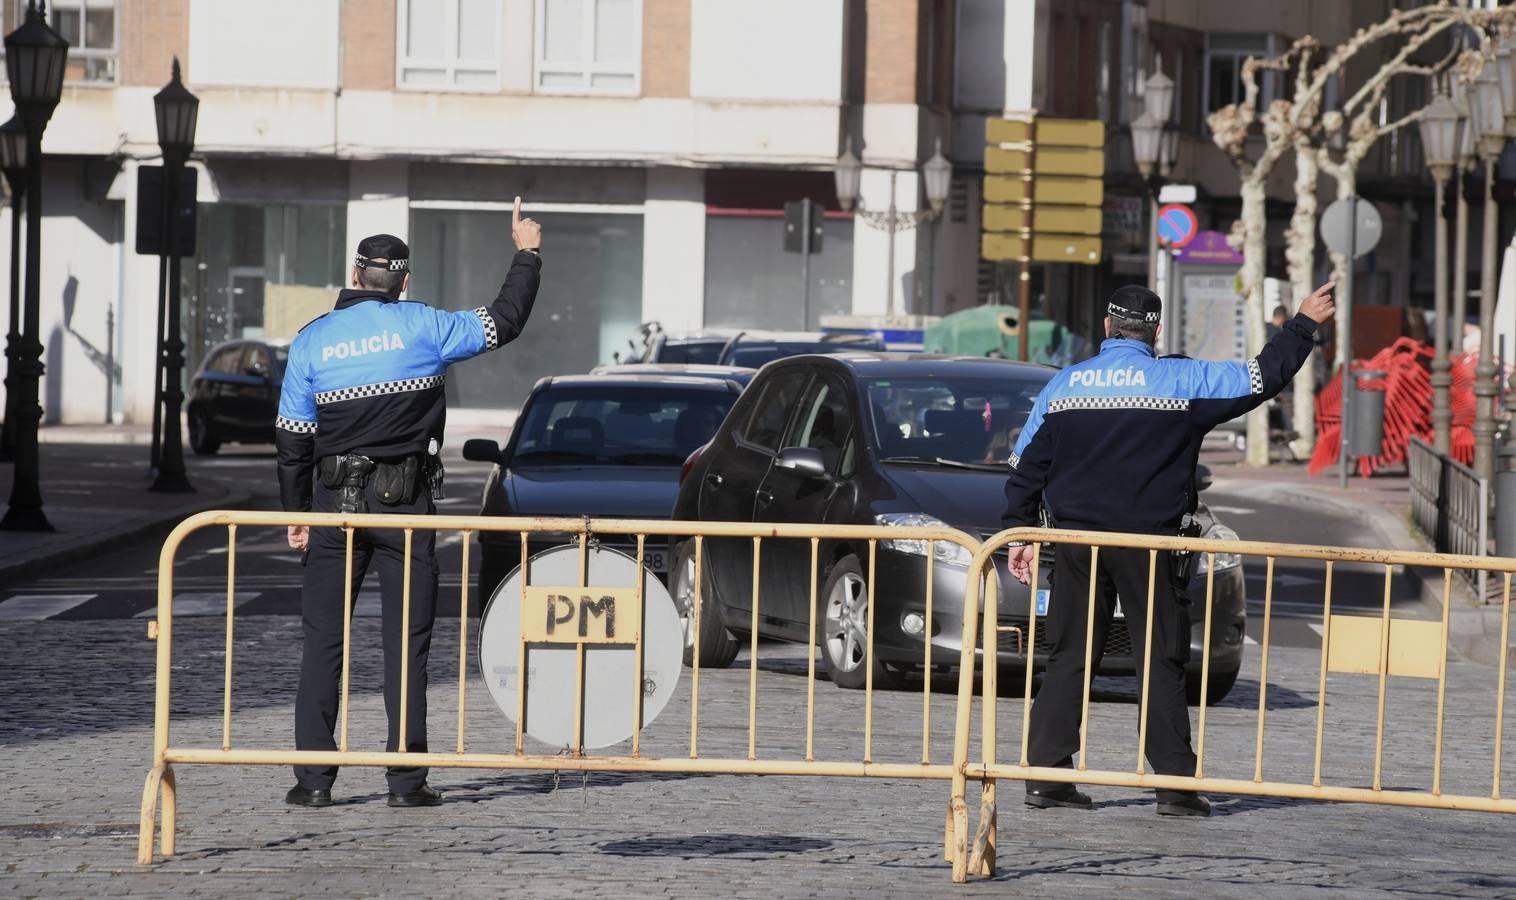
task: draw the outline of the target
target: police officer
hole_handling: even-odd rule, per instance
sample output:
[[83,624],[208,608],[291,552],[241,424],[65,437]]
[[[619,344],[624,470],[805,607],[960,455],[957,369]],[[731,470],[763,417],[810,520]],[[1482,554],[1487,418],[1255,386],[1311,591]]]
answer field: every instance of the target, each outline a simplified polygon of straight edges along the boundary
[[[1202,439],[1213,427],[1247,412],[1277,394],[1309,357],[1316,328],[1334,314],[1330,282],[1313,293],[1254,358],[1244,363],[1155,356],[1161,311],[1160,297],[1141,286],[1122,286],[1108,300],[1105,339],[1097,356],[1055,374],[1039,395],[1010,458],[1005,527],[1036,525],[1040,500],[1057,528],[1173,536],[1192,502],[1193,478]],[[1087,622],[1092,556],[1088,547],[1062,544],[1055,546],[1055,577],[1046,625],[1053,648],[1031,714],[1028,760],[1035,767],[1070,767],[1079,745],[1087,628],[1094,627],[1092,670],[1096,672],[1119,594],[1131,634],[1146,634],[1149,551],[1102,547],[1098,555],[1095,622]],[[1154,577],[1154,614],[1146,750],[1148,761],[1157,774],[1191,776],[1196,772],[1184,682],[1191,635],[1173,589],[1170,555],[1160,552]],[[1027,781],[1028,806],[1090,808],[1091,800],[1071,783]],[[1209,801],[1195,792],[1158,790],[1159,814],[1209,816]],[[1033,547],[1011,547],[1010,570],[1021,583],[1029,584]],[[1140,674],[1147,648],[1134,639],[1134,660]]]
[[[490,306],[453,312],[398,299],[410,281],[409,249],[403,240],[383,233],[360,241],[351,274],[352,289],[340,291],[334,310],[303,327],[290,348],[275,431],[281,498],[285,511],[432,514],[441,483],[440,449],[445,419],[444,376],[449,365],[495,349],[519,336],[531,313],[539,285],[541,228],[533,219],[521,217],[521,199],[515,198],[511,232],[517,249],[498,295]],[[296,706],[296,747],[301,750],[333,750],[342,654],[346,534],[341,528],[288,528],[288,545],[306,553],[302,594],[303,656]],[[355,597],[371,564],[378,570],[382,600],[385,705],[389,723],[387,750],[400,749],[400,660],[405,541],[400,529],[363,529],[354,534],[351,590]],[[434,531],[416,530],[410,548],[410,617],[406,752],[426,752],[427,664],[437,585]],[[434,806],[442,796],[426,784],[426,768],[391,767],[387,772],[390,807]],[[285,797],[289,805],[329,807],[336,766],[295,766],[296,784]]]

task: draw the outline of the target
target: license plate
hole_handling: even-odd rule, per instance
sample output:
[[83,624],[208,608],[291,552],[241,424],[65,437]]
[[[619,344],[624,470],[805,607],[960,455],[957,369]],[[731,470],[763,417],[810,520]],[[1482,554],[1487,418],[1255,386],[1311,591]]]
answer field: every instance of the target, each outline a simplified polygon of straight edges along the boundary
[[1040,617],[1046,616],[1049,606],[1050,594],[1050,590],[1046,589],[1040,589],[1036,591],[1036,615]]
[[655,550],[649,549],[644,549],[644,567],[653,572],[662,574],[668,572],[668,551],[664,549]]

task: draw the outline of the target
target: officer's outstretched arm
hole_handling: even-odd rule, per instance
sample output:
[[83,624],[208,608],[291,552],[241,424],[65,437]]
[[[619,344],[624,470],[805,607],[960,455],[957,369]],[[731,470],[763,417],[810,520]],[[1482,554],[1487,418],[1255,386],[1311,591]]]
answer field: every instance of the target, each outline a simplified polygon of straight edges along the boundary
[[436,310],[439,352],[445,363],[450,364],[491,351],[512,341],[521,334],[532,311],[540,282],[541,257],[535,252],[520,250],[515,255],[505,280],[491,305],[466,311],[450,311]]
[[1301,313],[1288,322],[1270,339],[1257,356],[1245,363],[1186,360],[1191,413],[1207,428],[1238,417],[1277,395],[1289,382],[1307,360],[1314,346],[1313,338],[1318,326],[1316,321]]
[[289,353],[281,393],[275,432],[278,476],[283,510],[302,512],[309,511],[312,500],[315,440],[317,428],[316,406],[310,371],[307,344],[298,334]]

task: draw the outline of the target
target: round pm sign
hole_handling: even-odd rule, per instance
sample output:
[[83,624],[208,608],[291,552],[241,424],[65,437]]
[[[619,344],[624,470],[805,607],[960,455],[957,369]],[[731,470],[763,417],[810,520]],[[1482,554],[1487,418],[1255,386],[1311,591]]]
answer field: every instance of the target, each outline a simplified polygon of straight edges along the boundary
[[1184,248],[1198,235],[1198,220],[1192,209],[1182,204],[1167,204],[1158,209],[1156,227],[1160,244],[1171,249]]

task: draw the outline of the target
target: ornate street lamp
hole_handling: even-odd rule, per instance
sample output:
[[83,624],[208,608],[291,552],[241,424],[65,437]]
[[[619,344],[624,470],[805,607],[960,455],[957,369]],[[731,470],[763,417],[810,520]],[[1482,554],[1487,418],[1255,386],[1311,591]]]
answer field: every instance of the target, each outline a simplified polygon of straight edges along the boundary
[[1150,179],[1162,151],[1164,122],[1155,115],[1152,109],[1147,109],[1130,124],[1134,158],[1139,172],[1144,179]]
[[1436,450],[1444,455],[1450,452],[1451,442],[1450,374],[1447,267],[1448,240],[1445,213],[1445,188],[1456,162],[1462,122],[1459,112],[1445,92],[1438,92],[1423,114],[1419,126],[1424,155],[1435,184],[1435,311],[1433,371],[1431,378],[1434,394],[1432,414]]
[[37,434],[43,412],[39,403],[43,348],[39,340],[41,196],[41,143],[44,130],[61,96],[68,43],[46,23],[44,11],[29,0],[22,25],[3,39],[12,98],[26,133],[26,277],[22,328],[15,365],[15,469],[9,507],[0,527],[8,530],[53,531],[45,515],[40,489],[40,458]]
[[157,476],[149,490],[163,492],[192,492],[194,488],[187,479],[183,458],[181,411],[184,397],[182,379],[185,346],[181,336],[178,189],[184,165],[193,149],[200,101],[182,85],[179,61],[175,58],[172,64],[171,81],[153,97],[159,142],[164,161],[162,196],[164,207],[163,252],[167,254],[167,339],[163,342],[160,354],[165,372],[162,454]]
[[1475,446],[1474,469],[1493,486],[1495,470],[1494,444],[1496,401],[1499,390],[1494,352],[1494,327],[1496,255],[1496,233],[1498,226],[1498,210],[1493,197],[1497,163],[1506,141],[1505,123],[1508,99],[1516,102],[1516,95],[1508,98],[1502,90],[1497,57],[1487,59],[1472,87],[1473,121],[1477,130],[1477,149],[1485,168],[1482,269],[1481,274],[1480,322],[1481,332],[1480,356],[1473,388],[1476,398],[1476,418],[1473,428]]
[[3,427],[0,431],[0,460],[13,461],[16,443],[18,378],[16,372],[21,343],[21,255],[20,242],[27,161],[27,146],[26,129],[19,116],[13,115],[0,129],[0,169],[8,186],[11,211],[10,281],[8,327],[5,350],[7,366],[5,377],[6,397]]
[[844,151],[835,163],[834,174],[839,203],[845,211],[854,210],[857,217],[869,225],[887,232],[888,240],[887,257],[888,261],[887,308],[891,313],[901,312],[895,309],[895,236],[898,231],[907,230],[940,217],[949,192],[952,170],[951,164],[942,153],[941,140],[937,140],[933,156],[922,167],[922,178],[930,209],[903,212],[897,209],[895,196],[898,171],[890,170],[889,206],[883,212],[865,208],[860,197],[862,162],[852,149],[851,138],[847,138]]

